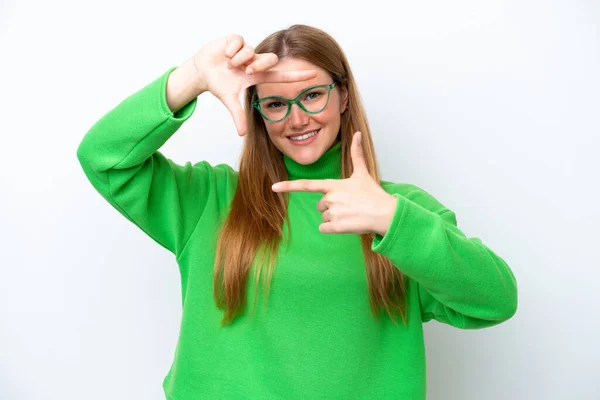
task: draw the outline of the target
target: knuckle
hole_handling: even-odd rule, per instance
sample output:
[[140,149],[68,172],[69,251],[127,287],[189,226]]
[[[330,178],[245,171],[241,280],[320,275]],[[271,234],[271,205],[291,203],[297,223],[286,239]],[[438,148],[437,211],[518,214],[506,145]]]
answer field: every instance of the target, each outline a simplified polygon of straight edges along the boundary
[[256,56],[257,60],[261,63],[259,64],[265,66],[275,64],[272,53],[263,54],[257,53]]
[[236,33],[232,33],[228,35],[227,38],[229,42],[230,43],[236,40],[241,41],[239,42],[244,43],[243,37],[240,35]]

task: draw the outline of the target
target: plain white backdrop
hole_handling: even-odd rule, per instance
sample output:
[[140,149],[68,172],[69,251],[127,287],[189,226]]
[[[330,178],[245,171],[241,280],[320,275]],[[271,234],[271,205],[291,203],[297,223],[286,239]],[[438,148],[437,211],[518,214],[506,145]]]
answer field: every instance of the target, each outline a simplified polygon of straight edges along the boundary
[[[469,237],[477,237],[507,261],[520,285],[518,314],[500,326],[468,332],[432,321],[426,324],[428,399],[492,400],[509,399],[600,399],[600,296],[599,292],[600,150],[600,4],[596,1],[406,1],[330,2],[309,0],[264,2],[144,1],[2,1],[0,6],[1,145],[0,178],[0,398],[4,400],[48,400],[163,399],[161,384],[174,355],[181,315],[179,273],[174,257],[113,209],[88,182],[79,165],[75,151],[88,129],[112,107],[200,49],[208,40],[238,32],[255,47],[267,34],[299,22],[322,28],[337,38],[349,58],[371,124],[383,180],[412,183],[424,189],[457,214],[459,228]],[[209,94],[201,95],[195,113],[160,150],[177,162],[208,160],[212,163],[226,162],[237,168],[242,141],[225,106]]]

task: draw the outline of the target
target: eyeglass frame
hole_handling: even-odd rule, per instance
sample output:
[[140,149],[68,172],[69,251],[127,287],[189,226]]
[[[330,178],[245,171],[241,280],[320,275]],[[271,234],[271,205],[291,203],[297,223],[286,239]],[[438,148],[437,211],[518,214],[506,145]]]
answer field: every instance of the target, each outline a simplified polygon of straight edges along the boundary
[[[331,91],[338,83],[334,81],[333,83],[329,84],[325,84],[313,86],[306,89],[299,93],[294,99],[290,99],[280,96],[270,96],[257,99],[252,102],[252,106],[257,109],[261,116],[265,119],[270,122],[278,122],[282,121],[288,117],[290,113],[293,104],[297,104],[301,110],[309,114],[317,114],[323,111],[327,106],[329,102],[330,98]],[[328,98],[326,103],[321,110],[314,112],[308,111],[299,100],[305,93],[316,88],[321,88],[319,87],[323,87],[327,88],[327,94]],[[272,120],[263,114],[260,108],[260,103],[269,99],[279,99],[287,101],[288,107],[286,114],[281,119],[277,120]]]

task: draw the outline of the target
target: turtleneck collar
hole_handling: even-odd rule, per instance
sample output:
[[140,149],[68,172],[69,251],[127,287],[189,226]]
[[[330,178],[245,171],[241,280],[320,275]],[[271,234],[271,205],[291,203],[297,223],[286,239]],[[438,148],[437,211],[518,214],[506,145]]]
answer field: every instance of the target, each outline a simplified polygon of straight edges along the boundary
[[285,154],[283,154],[284,163],[288,172],[288,180],[305,179],[341,179],[341,140],[337,140],[318,160],[311,164],[303,165],[297,162]]

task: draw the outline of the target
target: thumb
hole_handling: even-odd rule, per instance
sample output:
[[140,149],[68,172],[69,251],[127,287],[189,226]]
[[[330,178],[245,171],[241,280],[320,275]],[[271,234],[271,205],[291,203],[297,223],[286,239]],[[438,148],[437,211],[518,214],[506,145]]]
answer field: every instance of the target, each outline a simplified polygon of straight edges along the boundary
[[367,169],[362,146],[362,133],[358,131],[354,134],[352,143],[351,148],[351,155],[353,167],[353,175],[357,175],[368,174],[368,169]]
[[241,105],[237,96],[233,94],[227,94],[222,97],[221,101],[228,109],[233,119],[237,129],[239,136],[245,136],[247,127],[246,122],[245,113]]

